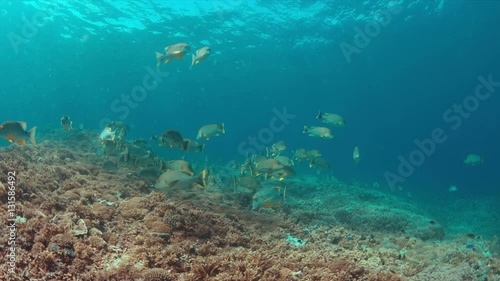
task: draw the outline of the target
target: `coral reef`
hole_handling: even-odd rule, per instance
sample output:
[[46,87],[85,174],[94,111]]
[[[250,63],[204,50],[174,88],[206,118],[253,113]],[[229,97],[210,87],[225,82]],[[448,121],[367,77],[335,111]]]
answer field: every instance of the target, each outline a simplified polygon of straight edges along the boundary
[[[444,227],[439,224],[428,225],[430,219],[406,202],[388,199],[382,192],[346,186],[339,182],[329,181],[337,190],[333,195],[328,188],[303,188],[314,185],[306,176],[289,182],[287,203],[283,207],[269,210],[251,211],[247,200],[230,193],[221,181],[213,181],[206,190],[199,189],[185,190],[169,194],[156,191],[149,187],[152,183],[149,171],[143,178],[137,172],[145,168],[129,163],[120,163],[117,159],[96,155],[92,132],[82,131],[69,136],[64,142],[50,141],[50,132],[46,132],[46,140],[35,146],[11,146],[0,149],[0,184],[1,218],[7,222],[7,172],[17,172],[16,185],[16,274],[7,274],[7,262],[1,265],[0,280],[219,280],[472,280],[500,280],[499,240],[461,236],[446,241]],[[8,249],[6,228],[1,228],[0,251],[4,257]],[[116,169],[105,169],[103,164],[111,159],[118,164]],[[348,197],[356,199],[360,204],[354,205]]]

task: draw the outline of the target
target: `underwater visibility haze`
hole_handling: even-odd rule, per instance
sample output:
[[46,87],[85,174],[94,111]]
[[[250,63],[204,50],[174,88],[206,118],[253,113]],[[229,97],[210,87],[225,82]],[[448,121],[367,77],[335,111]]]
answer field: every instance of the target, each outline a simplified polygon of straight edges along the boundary
[[499,95],[500,91],[500,2],[457,0],[375,0],[371,1],[325,0],[270,1],[252,0],[178,0],[28,1],[0,0],[1,59],[0,190],[3,220],[16,226],[1,228],[2,280],[253,280],[500,280],[500,173]]

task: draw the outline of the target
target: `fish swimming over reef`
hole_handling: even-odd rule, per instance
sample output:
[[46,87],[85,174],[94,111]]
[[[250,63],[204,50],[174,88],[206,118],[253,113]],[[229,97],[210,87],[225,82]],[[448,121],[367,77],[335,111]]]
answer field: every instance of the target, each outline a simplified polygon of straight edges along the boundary
[[316,118],[321,120],[322,122],[333,125],[339,127],[343,127],[345,126],[345,122],[343,117],[337,114],[329,113],[323,113],[320,111],[317,116]]
[[184,138],[182,136],[179,131],[173,130],[167,130],[161,135],[160,140],[160,145],[164,146],[168,146],[171,148],[176,147],[182,150],[186,151],[188,143],[184,142]]
[[482,164],[483,164],[483,157],[477,154],[468,154],[465,159],[464,162],[464,164],[468,165],[475,166]]
[[361,160],[360,155],[359,147],[357,146],[356,146],[353,151],[353,159],[356,165],[357,164],[361,161],[359,160]]
[[183,160],[169,160],[171,161],[167,161],[165,164],[166,169],[171,170],[182,171],[187,173],[191,176],[195,175],[194,174],[194,172],[191,166],[187,161]]
[[307,133],[310,136],[318,137],[323,138],[330,139],[334,138],[329,128],[323,127],[318,127],[314,126],[310,127],[304,126],[304,128],[303,133]]
[[160,190],[171,191],[185,189],[193,187],[196,184],[206,187],[207,186],[206,181],[208,174],[208,169],[206,168],[196,176],[192,176],[188,173],[183,171],[169,170],[163,173],[158,179],[156,183],[155,188]]
[[210,47],[206,46],[201,48],[196,51],[196,54],[192,54],[192,63],[191,67],[206,59],[211,53],[211,51]]
[[274,186],[276,187],[265,188],[255,193],[252,199],[253,199],[252,206],[252,210],[256,210],[262,208],[271,208],[277,206],[281,206],[285,202],[286,194],[286,189],[287,188],[283,189],[279,186]]
[[283,152],[285,151],[287,147],[284,141],[278,141],[277,143],[273,144],[271,148],[266,148],[267,152],[267,157],[271,157],[278,156]]
[[233,179],[233,183],[234,189],[236,193],[251,194],[255,192],[262,187],[261,183],[255,178],[254,178],[250,176],[244,176],[238,178],[234,177]]
[[280,162],[276,159],[265,159],[255,164],[255,171],[257,176],[261,174],[266,174],[266,176],[267,176],[272,173],[279,171],[277,170],[282,170],[285,166]]
[[188,152],[203,152],[204,150],[205,144],[200,144],[197,142],[193,140],[188,139],[184,139],[184,141],[187,153]]
[[105,127],[101,133],[100,134],[99,138],[103,143],[107,141],[114,141],[115,137],[115,131],[111,131],[113,130],[109,127]]
[[275,159],[277,160],[285,166],[290,167],[294,166],[294,164],[293,160],[286,156],[280,155],[282,156],[278,156],[273,159]]
[[62,116],[60,120],[61,121],[61,125],[65,130],[70,131],[72,130],[72,121],[70,121],[70,117],[68,116]]
[[157,52],[156,51],[157,66],[158,66],[163,62],[165,65],[173,59],[176,58],[180,60],[190,51],[190,47],[188,44],[184,43],[178,43],[165,47],[165,52],[164,54]]
[[312,160],[320,157],[323,155],[318,151],[320,150],[314,149],[313,150],[307,151],[307,156],[309,160]]
[[294,153],[293,160],[300,161],[298,162],[304,161],[308,159],[308,154],[306,150],[302,148],[298,148]]
[[209,140],[210,138],[214,136],[218,136],[221,134],[225,134],[225,132],[224,123],[223,123],[219,125],[215,124],[209,124],[204,126],[200,128],[198,132],[197,139]]
[[287,178],[289,178],[295,176],[296,174],[295,170],[291,167],[289,166],[285,166],[284,168],[273,172],[269,174],[269,176],[271,179],[275,179],[276,178],[280,180],[281,181]]
[[108,124],[108,126],[112,129],[114,129],[116,133],[115,137],[120,140],[125,138],[126,135],[130,128],[128,124],[122,121],[113,121]]
[[7,121],[0,125],[0,137],[9,141],[10,142],[14,141],[22,145],[26,145],[26,138],[34,145],[36,144],[35,136],[36,132],[36,127],[31,128],[29,131],[26,131],[27,126],[26,122],[18,121]]

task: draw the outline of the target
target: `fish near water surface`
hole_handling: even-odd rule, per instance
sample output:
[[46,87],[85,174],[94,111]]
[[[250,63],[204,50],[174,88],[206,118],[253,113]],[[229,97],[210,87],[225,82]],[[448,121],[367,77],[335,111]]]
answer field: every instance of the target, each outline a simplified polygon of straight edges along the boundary
[[176,58],[180,60],[190,51],[190,47],[188,44],[184,43],[178,43],[165,47],[165,52],[164,54],[157,52],[156,51],[157,66],[158,66],[163,62],[165,65],[173,59]]
[[196,51],[196,54],[192,54],[192,63],[191,67],[206,59],[211,53],[211,51],[210,47],[206,46],[201,48]]

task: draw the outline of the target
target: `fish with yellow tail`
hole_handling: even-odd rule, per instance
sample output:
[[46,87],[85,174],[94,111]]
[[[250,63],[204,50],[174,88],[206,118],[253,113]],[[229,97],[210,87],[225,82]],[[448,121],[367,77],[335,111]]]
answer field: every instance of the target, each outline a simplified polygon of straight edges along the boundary
[[217,124],[209,124],[204,126],[200,128],[198,132],[197,139],[209,140],[210,138],[214,136],[218,136],[221,134],[225,134],[225,132],[224,123],[223,123],[219,125]]
[[70,131],[72,130],[72,121],[70,121],[70,117],[68,116],[62,116],[60,120],[61,121],[61,125],[65,130]]
[[316,118],[321,120],[322,122],[333,125],[339,127],[343,127],[345,126],[345,122],[343,117],[337,114],[331,113],[324,113],[320,111],[319,112]]
[[233,178],[233,185],[235,193],[250,194],[254,193],[255,192],[262,187],[261,183],[255,178],[254,178],[250,176],[243,176],[238,178],[234,177]]
[[207,46],[201,48],[196,51],[196,54],[192,54],[192,63],[191,67],[198,64],[202,61],[206,59],[211,53],[211,48]]
[[284,141],[278,141],[277,143],[273,144],[271,148],[266,148],[268,158],[271,157],[278,156],[285,151],[287,147]]
[[168,170],[161,175],[158,179],[154,187],[157,189],[167,191],[173,191],[177,190],[186,189],[199,185],[203,187],[207,186],[206,180],[208,175],[208,170],[206,167],[203,171],[196,175],[192,176],[188,172],[179,170]]
[[329,128],[323,127],[318,127],[314,126],[310,127],[304,126],[303,133],[307,133],[310,136],[328,139],[333,139],[334,137],[331,132]]
[[282,188],[279,186],[274,186],[276,187],[265,188],[255,193],[251,200],[253,200],[252,205],[252,210],[257,210],[261,208],[271,208],[276,206],[280,206],[284,204],[286,197],[286,188]]
[[359,160],[361,160],[360,155],[359,147],[357,146],[356,146],[353,151],[353,159],[356,165],[357,164],[361,161]]
[[116,131],[111,131],[113,130],[109,127],[105,127],[101,133],[100,134],[99,139],[104,143],[108,141],[112,141],[111,142],[115,140],[115,135]]
[[190,47],[188,44],[184,43],[178,43],[165,47],[165,52],[164,54],[157,52],[156,51],[157,66],[159,66],[162,62],[165,64],[176,58],[180,60],[190,51]]
[[7,121],[0,125],[0,137],[10,142],[16,141],[15,142],[22,145],[26,145],[26,138],[34,145],[36,144],[35,135],[36,131],[36,127],[31,128],[29,131],[26,131],[27,126],[26,122],[18,121]]

